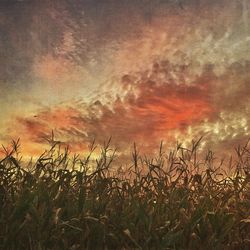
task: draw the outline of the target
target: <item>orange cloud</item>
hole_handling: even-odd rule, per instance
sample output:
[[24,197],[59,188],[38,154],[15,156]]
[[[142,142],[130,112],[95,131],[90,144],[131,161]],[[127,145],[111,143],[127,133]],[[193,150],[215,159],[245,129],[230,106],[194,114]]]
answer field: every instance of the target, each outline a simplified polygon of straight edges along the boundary
[[205,119],[210,117],[214,110],[210,100],[212,91],[209,80],[203,77],[197,78],[197,83],[193,84],[177,83],[169,81],[167,70],[165,80],[159,80],[155,71],[155,65],[151,72],[141,72],[141,76],[126,76],[122,77],[121,83],[127,90],[129,85],[133,85],[133,88],[120,98],[118,95],[111,106],[104,103],[98,100],[90,104],[86,104],[76,105],[72,102],[71,106],[65,105],[41,111],[37,114],[35,118],[18,118],[17,121],[20,132],[36,143],[42,143],[44,137],[48,136],[51,130],[54,130],[57,138],[65,144],[69,145],[72,150],[79,151],[95,138],[99,144],[112,135],[113,141],[118,147],[125,149],[134,141],[141,143],[151,148],[172,131],[177,130],[185,130],[188,126],[196,124]]
[[[73,102],[45,109],[37,113],[35,117],[17,117],[15,129],[11,134],[14,138],[22,136],[22,141],[26,146],[25,152],[30,153],[40,152],[45,142],[44,138],[49,136],[53,129],[57,140],[61,141],[63,145],[68,145],[73,152],[82,152],[87,149],[87,145],[94,139],[100,144],[112,135],[113,142],[119,149],[124,150],[135,141],[144,147],[145,151],[150,152],[157,146],[160,140],[165,139],[169,141],[174,140],[176,135],[184,142],[195,137],[208,134],[207,140],[211,143],[218,143],[222,145],[233,145],[227,142],[241,142],[249,133],[249,120],[245,113],[250,111],[246,108],[246,103],[249,98],[249,91],[246,73],[238,77],[239,65],[232,65],[223,76],[218,77],[214,74],[212,65],[205,66],[201,75],[197,75],[196,79],[190,83],[181,82],[181,69],[176,82],[171,78],[169,72],[174,66],[167,63],[160,62],[153,65],[151,70],[121,77],[120,85],[124,92],[121,96],[117,95],[112,102],[106,103],[99,100],[89,103]],[[239,79],[238,88],[232,92],[229,88],[236,79]],[[229,91],[221,91],[226,81]],[[247,72],[249,64],[245,64],[245,69],[239,69]],[[227,73],[232,72],[233,76]]]

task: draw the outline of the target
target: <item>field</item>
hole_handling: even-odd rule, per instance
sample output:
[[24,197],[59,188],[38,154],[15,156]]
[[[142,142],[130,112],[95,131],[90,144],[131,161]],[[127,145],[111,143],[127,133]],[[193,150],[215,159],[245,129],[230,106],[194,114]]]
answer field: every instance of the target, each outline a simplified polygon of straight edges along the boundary
[[187,149],[178,144],[175,150],[164,152],[162,144],[155,158],[150,159],[140,155],[135,145],[133,150],[130,165],[121,167],[115,151],[110,146],[109,142],[102,147],[98,158],[93,161],[93,152],[97,149],[93,143],[90,147],[90,154],[82,159],[78,156],[69,154],[67,149],[62,150],[59,145],[55,143],[34,162],[26,164],[20,159],[18,142],[13,142],[12,150],[6,150],[5,156],[0,161],[0,249],[31,249],[35,250],[46,249],[176,249],[250,249],[250,152],[248,144],[236,148],[236,156],[229,161],[219,162],[210,150],[203,158],[199,154],[199,140],[193,142],[191,148]]

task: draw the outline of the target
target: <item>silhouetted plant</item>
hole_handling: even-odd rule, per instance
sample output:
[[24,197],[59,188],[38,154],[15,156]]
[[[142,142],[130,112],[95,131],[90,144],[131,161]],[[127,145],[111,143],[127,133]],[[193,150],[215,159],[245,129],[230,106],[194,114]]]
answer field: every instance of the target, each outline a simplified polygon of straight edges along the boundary
[[164,152],[162,143],[156,157],[151,159],[140,156],[135,144],[132,154],[132,164],[125,169],[116,165],[120,158],[115,161],[116,151],[110,147],[110,139],[102,148],[99,158],[93,159],[92,155],[96,149],[95,142],[89,146],[89,155],[82,159],[76,155],[71,156],[67,148],[62,150],[60,142],[51,142],[51,149],[44,152],[35,163],[30,162],[26,167],[19,155],[19,141],[13,142],[11,150],[4,149],[6,154],[0,161],[0,249],[138,249],[249,249],[250,245],[250,167],[249,163],[250,153],[248,144],[236,148],[237,159],[229,163],[232,170],[230,176],[222,171],[227,167],[224,162],[216,163],[214,155],[210,150],[202,160],[199,156],[198,148],[201,140],[193,141],[191,149],[184,148],[178,143],[176,149],[168,153]]

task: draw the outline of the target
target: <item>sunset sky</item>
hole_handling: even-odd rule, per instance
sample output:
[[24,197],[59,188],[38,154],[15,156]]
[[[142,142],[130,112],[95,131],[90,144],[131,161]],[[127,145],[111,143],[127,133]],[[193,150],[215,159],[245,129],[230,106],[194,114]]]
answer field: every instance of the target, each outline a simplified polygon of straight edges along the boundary
[[69,146],[72,152],[84,152],[91,141],[95,138],[98,144],[112,136],[113,145],[125,153],[135,141],[147,152],[154,150],[161,140],[170,145],[177,140],[186,143],[203,135],[206,143],[202,146],[223,153],[246,141],[250,136],[250,0],[90,0],[42,0],[0,0],[0,144],[8,145],[11,139],[20,138],[24,155],[38,155],[43,151],[46,139],[53,129],[56,139]]

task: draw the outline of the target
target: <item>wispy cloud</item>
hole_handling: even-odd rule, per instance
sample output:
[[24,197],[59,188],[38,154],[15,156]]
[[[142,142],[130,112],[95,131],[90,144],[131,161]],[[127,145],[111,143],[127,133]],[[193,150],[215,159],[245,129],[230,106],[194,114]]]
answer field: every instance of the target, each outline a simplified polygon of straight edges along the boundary
[[0,104],[2,108],[0,126],[1,140],[5,142],[11,138],[21,137],[29,152],[39,151],[45,140],[52,130],[61,142],[76,151],[81,151],[94,138],[100,143],[112,135],[114,144],[125,150],[134,140],[151,150],[161,140],[173,141],[178,138],[184,142],[193,138],[205,134],[209,144],[222,150],[249,137],[250,70],[249,35],[249,12],[246,1],[184,1],[181,7],[174,1],[151,1],[123,2],[114,0],[107,3],[95,1],[53,2],[49,1],[12,4],[6,4],[4,11],[0,16],[0,45],[4,55],[1,59],[0,78]]

